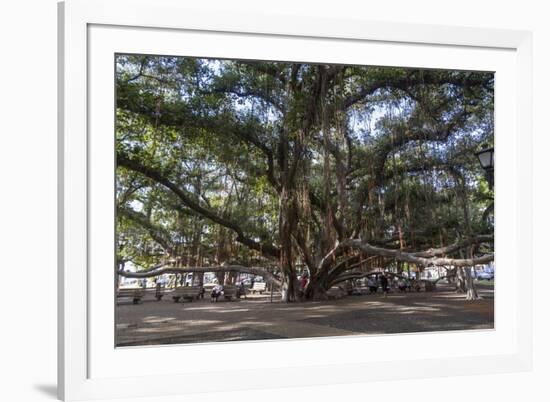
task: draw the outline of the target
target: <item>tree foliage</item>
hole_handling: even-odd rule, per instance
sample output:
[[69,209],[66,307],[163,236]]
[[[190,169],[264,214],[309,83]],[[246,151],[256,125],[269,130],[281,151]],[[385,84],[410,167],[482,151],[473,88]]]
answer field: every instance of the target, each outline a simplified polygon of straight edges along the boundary
[[306,268],[310,276],[306,297],[320,297],[344,275],[359,274],[381,264],[445,265],[459,267],[492,260],[492,228],[484,213],[492,206],[492,195],[474,153],[482,144],[493,144],[493,73],[380,67],[204,59],[185,57],[118,55],[116,64],[117,256],[121,268],[128,260],[142,269],[171,263],[172,268],[195,266],[206,267],[227,264],[273,268],[287,301],[297,298],[296,277]]

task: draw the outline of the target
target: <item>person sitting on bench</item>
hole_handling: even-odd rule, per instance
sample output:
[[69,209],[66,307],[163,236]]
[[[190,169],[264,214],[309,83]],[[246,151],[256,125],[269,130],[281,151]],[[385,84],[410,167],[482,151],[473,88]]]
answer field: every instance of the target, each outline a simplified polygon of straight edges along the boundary
[[219,296],[221,296],[223,291],[223,286],[221,285],[216,285],[212,290],[211,297],[211,301],[218,301]]
[[398,282],[398,288],[400,292],[406,292],[407,288],[407,284],[405,280],[406,279],[399,279]]
[[367,285],[369,289],[369,292],[370,294],[375,293],[377,292],[377,288],[378,288],[376,281],[374,278],[370,277],[367,281]]
[[241,281],[239,286],[238,289],[237,294],[237,298],[239,298],[243,295],[246,300],[246,288],[244,282],[245,281]]

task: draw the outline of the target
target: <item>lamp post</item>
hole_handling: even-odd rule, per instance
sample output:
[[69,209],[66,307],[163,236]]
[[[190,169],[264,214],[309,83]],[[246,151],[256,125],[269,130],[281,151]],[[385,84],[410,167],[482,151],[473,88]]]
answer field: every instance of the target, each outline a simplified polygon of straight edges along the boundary
[[493,147],[489,148],[485,148],[475,153],[479,160],[481,167],[484,169],[486,176],[490,189],[494,188],[493,187],[494,173],[494,148]]

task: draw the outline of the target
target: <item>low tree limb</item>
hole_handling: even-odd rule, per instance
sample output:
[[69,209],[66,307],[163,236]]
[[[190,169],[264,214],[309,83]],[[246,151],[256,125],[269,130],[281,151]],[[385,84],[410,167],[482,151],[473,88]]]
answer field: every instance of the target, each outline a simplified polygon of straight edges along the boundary
[[466,239],[462,241],[445,247],[429,249],[425,251],[412,253],[414,256],[419,257],[429,258],[443,255],[450,254],[459,250],[467,247],[471,245],[486,242],[494,242],[494,235],[480,235],[470,239]]
[[158,225],[154,225],[148,217],[144,214],[133,210],[125,206],[119,206],[116,211],[121,215],[126,217],[145,229],[149,234],[153,240],[159,244],[167,253],[169,255],[173,255],[173,246],[170,240],[170,236],[165,229]]
[[219,265],[221,266],[201,267],[170,267],[162,266],[142,271],[135,272],[123,271],[118,271],[119,275],[130,278],[144,278],[158,276],[165,274],[198,273],[217,272],[234,272],[251,274],[263,277],[265,281],[279,287],[281,286],[281,281],[275,276],[264,268],[260,267],[249,267],[241,265]]
[[279,254],[279,249],[271,244],[267,243],[260,243],[246,236],[243,229],[236,223],[218,215],[214,212],[202,206],[191,198],[187,193],[156,169],[145,165],[139,161],[126,155],[122,151],[117,151],[117,164],[131,170],[138,172],[171,190],[177,196],[181,202],[191,209],[210,220],[234,231],[237,235],[236,241],[267,256],[278,258]]
[[403,252],[398,250],[392,250],[373,246],[360,240],[354,239],[350,239],[341,243],[341,247],[346,247],[358,249],[368,254],[389,257],[399,261],[412,263],[423,266],[433,266],[446,265],[458,267],[462,267],[473,266],[479,264],[484,264],[494,260],[494,254],[489,254],[476,258],[462,259],[458,259],[438,257],[420,257],[412,253]]

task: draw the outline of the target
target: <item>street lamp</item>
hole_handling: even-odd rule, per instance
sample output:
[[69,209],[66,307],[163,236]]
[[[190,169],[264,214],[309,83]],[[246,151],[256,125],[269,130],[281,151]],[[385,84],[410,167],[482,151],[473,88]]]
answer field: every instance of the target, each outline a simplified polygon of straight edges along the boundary
[[493,188],[494,170],[494,148],[492,147],[490,148],[485,148],[475,153],[479,160],[481,166],[484,170],[491,190]]

